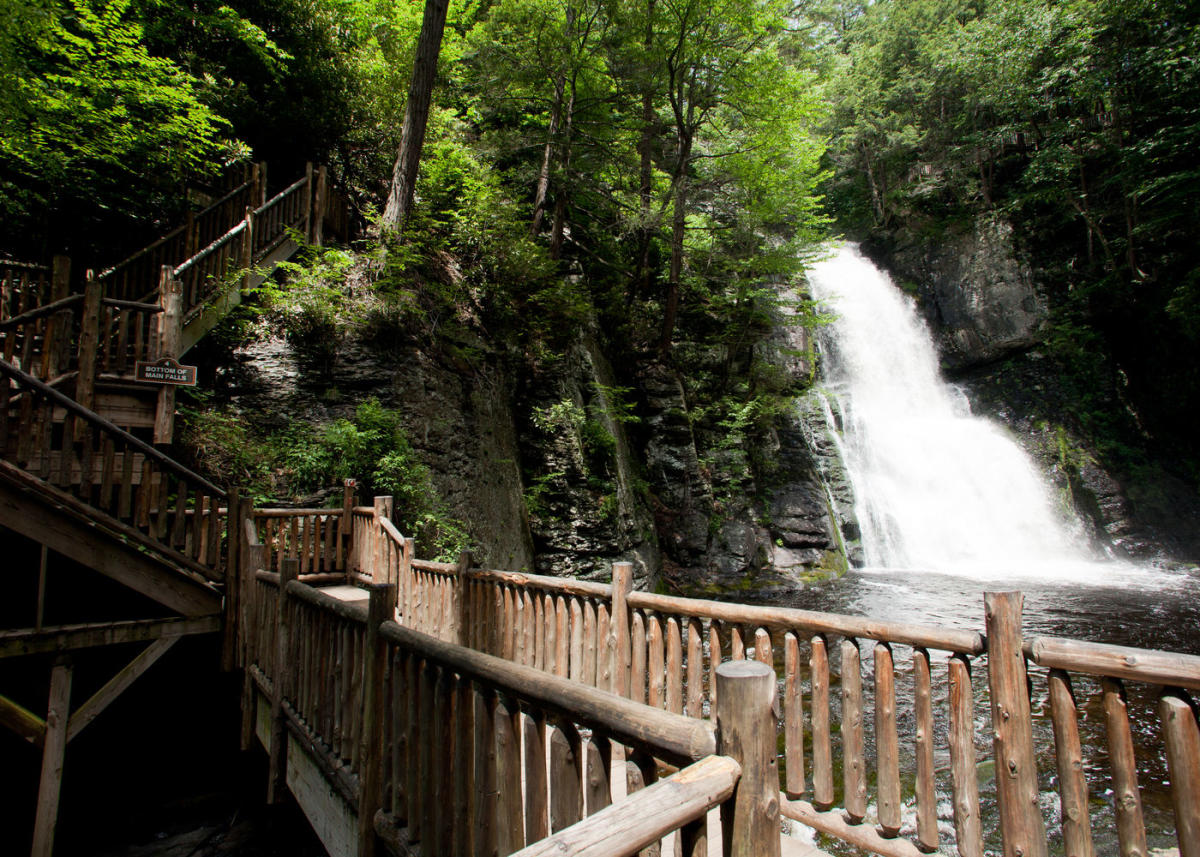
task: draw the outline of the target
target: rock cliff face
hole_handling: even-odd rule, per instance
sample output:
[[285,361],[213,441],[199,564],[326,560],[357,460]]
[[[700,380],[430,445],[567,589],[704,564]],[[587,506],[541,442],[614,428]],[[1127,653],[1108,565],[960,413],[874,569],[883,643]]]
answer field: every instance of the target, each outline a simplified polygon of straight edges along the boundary
[[512,386],[505,372],[493,362],[481,360],[476,366],[441,360],[414,346],[383,351],[353,339],[341,342],[327,374],[310,372],[281,338],[273,338],[241,348],[225,374],[228,395],[252,421],[266,428],[281,428],[289,419],[321,424],[352,414],[356,405],[368,397],[377,397],[383,406],[400,411],[412,446],[431,469],[437,489],[458,517],[470,510],[471,533],[480,548],[477,559],[495,568],[530,571],[534,566],[532,540],[524,513],[517,433],[511,408]]
[[1004,220],[992,218],[978,220],[972,231],[958,236],[950,236],[928,243],[900,235],[885,262],[902,283],[915,284],[918,298],[928,317],[945,367],[951,371],[998,359],[1007,354],[1028,349],[1036,343],[1039,328],[1046,319],[1045,301],[1037,292],[1033,271],[1015,246],[1012,226]]
[[[854,527],[834,513],[797,407],[786,406],[769,431],[747,436],[735,433],[700,407],[717,377],[728,383],[729,363],[723,349],[683,342],[676,365],[651,358],[614,370],[596,329],[586,329],[557,357],[532,359],[492,353],[481,339],[457,350],[400,341],[384,347],[348,335],[321,366],[313,366],[278,336],[244,346],[218,376],[226,398],[262,429],[277,429],[296,419],[319,425],[350,414],[368,396],[403,415],[405,431],[453,515],[467,523],[480,560],[491,567],[607,580],[613,561],[631,560],[640,587],[668,586],[691,592],[798,586],[809,576],[836,573],[847,566],[841,533]],[[809,333],[801,327],[783,324],[753,357],[799,393],[811,383],[813,370]]]

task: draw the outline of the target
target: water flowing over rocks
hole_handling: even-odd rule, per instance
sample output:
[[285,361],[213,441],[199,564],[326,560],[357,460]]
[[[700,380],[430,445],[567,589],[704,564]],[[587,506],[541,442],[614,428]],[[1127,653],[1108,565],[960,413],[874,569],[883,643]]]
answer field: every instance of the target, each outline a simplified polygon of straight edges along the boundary
[[[974,411],[1005,424],[1053,482],[1062,506],[1073,514],[1077,525],[1097,549],[1144,561],[1175,558],[1193,561],[1200,556],[1200,499],[1194,489],[1162,463],[1149,458],[1137,473],[1117,472],[1103,465],[1103,457],[1073,425],[1073,414],[1084,406],[1063,380],[1062,370],[1041,350],[1041,336],[1049,315],[1038,281],[1038,269],[1020,247],[1012,225],[994,215],[978,218],[968,232],[954,236],[920,237],[916,231],[901,229],[864,247],[868,254],[891,271],[899,284],[915,294],[934,335],[941,366],[963,391]],[[1090,390],[1088,407],[1114,413],[1129,411],[1135,424],[1138,418],[1115,390]]]

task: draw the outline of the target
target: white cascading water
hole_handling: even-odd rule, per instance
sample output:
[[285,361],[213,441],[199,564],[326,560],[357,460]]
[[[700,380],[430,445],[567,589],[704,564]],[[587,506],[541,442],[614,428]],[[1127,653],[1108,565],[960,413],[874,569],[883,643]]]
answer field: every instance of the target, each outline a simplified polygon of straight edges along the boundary
[[1055,512],[1053,494],[1024,452],[997,424],[971,415],[964,395],[941,379],[933,341],[912,300],[852,246],[843,246],[808,272],[813,295],[837,317],[823,332],[824,382],[842,403],[844,462],[855,492],[855,503],[867,566],[922,569],[977,577],[1041,575],[1052,565],[1058,578],[1070,569],[1087,575],[1088,559],[1072,544],[1063,520]]

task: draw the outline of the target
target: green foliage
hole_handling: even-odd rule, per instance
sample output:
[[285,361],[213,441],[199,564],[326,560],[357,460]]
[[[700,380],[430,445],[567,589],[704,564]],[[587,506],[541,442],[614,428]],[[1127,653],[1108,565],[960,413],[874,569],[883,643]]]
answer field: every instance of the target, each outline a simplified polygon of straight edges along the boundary
[[[1014,222],[1037,261],[1053,312],[1049,343],[1082,390],[1089,379],[1102,385],[1086,395],[1106,396],[1119,389],[1147,431],[1185,458],[1200,456],[1190,417],[1200,405],[1200,379],[1181,355],[1194,343],[1200,310],[1195,239],[1200,220],[1194,201],[1200,182],[1194,145],[1200,130],[1200,9],[1194,3],[1138,0],[882,0],[851,17],[840,40],[826,47],[832,112],[830,156],[836,170],[826,188],[847,227],[930,236],[959,232],[976,217],[1002,216]],[[1119,415],[1093,421],[1103,443],[1122,443]]]
[[152,213],[150,202],[183,178],[198,172],[210,172],[237,152],[230,140],[230,124],[204,101],[201,84],[170,59],[150,54],[144,39],[143,22],[130,0],[38,0],[31,4],[5,0],[0,22],[0,212],[7,222],[27,222],[44,230],[62,226],[73,235],[81,224],[59,224],[57,219],[69,216],[92,225],[109,209],[122,210],[124,218]]
[[356,261],[353,255],[343,250],[324,248],[307,248],[298,261],[283,262],[279,267],[280,280],[268,279],[258,289],[258,310],[273,329],[280,329],[301,359],[327,376],[331,371],[338,346],[348,328],[359,321],[360,305],[352,300],[353,295],[347,281]]
[[523,495],[524,504],[529,515],[534,518],[546,518],[550,511],[546,501],[547,495],[553,491],[553,483],[560,479],[566,474],[562,471],[554,471],[532,478],[528,483]]
[[358,405],[351,418],[339,418],[321,427],[295,422],[262,437],[249,430],[244,419],[235,413],[209,407],[184,407],[182,444],[199,470],[222,483],[238,485],[260,503],[328,489],[347,479],[356,479],[361,496],[391,495],[395,501],[393,520],[401,531],[418,539],[424,551],[439,559],[452,560],[472,543],[464,524],[452,515],[434,487],[431,473],[412,447],[403,428],[399,412],[385,408],[373,397]]

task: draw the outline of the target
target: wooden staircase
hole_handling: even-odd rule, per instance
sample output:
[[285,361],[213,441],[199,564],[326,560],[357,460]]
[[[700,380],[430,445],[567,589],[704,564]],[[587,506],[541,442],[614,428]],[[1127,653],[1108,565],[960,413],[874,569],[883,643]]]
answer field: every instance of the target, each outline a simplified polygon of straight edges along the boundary
[[[54,653],[50,702],[44,718],[0,694],[0,723],[43,749],[43,767],[32,853],[50,857],[66,743],[174,643],[186,635],[225,630],[225,667],[233,662],[230,611],[236,608],[237,588],[226,585],[238,561],[240,523],[250,505],[177,462],[164,451],[174,435],[175,386],[138,380],[137,365],[179,359],[305,242],[320,245],[327,230],[346,236],[345,203],[328,190],[325,170],[309,167],[301,178],[268,199],[264,166],[256,165],[229,192],[174,231],[115,266],[72,282],[70,260],[60,256],[47,266],[0,261],[0,550],[9,539],[29,539],[41,548],[37,601],[19,627],[0,627],[0,658]],[[103,607],[92,622],[55,625],[45,622],[47,572],[71,562],[109,578],[138,596]],[[149,646],[71,715],[71,653],[97,646],[144,641]],[[152,613],[111,619],[114,610]]]

